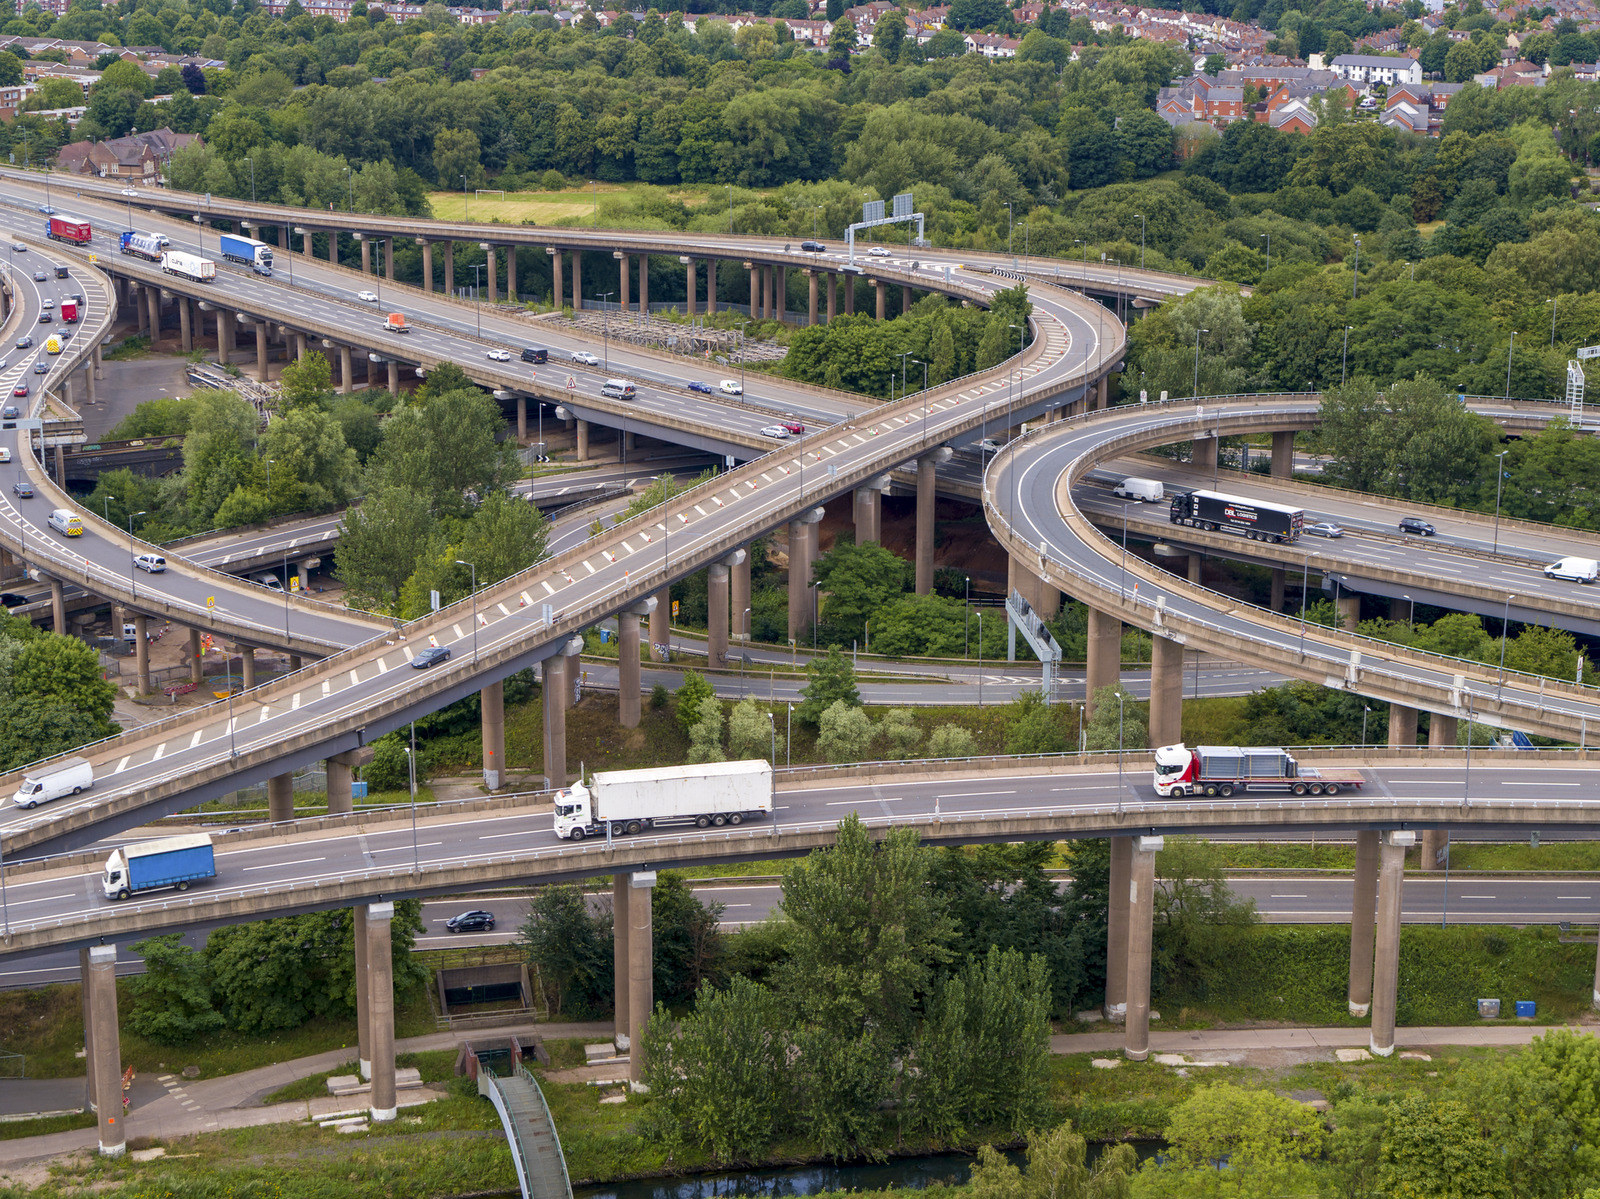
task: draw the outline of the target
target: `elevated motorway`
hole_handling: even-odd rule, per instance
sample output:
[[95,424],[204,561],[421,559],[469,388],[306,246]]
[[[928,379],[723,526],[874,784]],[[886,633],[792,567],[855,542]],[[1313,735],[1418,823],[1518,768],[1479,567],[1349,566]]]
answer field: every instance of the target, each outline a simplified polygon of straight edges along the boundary
[[[1479,664],[1410,651],[1394,645],[1314,626],[1240,603],[1124,555],[1120,547],[1096,529],[1074,499],[1073,486],[1100,463],[1128,452],[1175,441],[1278,429],[1308,418],[1309,403],[1295,397],[1254,397],[1195,404],[1189,401],[1120,408],[1046,426],[1007,446],[986,475],[984,504],[992,530],[1009,551],[1024,595],[1048,607],[1047,588],[1067,593],[1090,605],[1090,687],[1116,683],[1116,669],[1105,653],[1125,621],[1155,634],[1151,733],[1157,744],[1179,740],[1177,680],[1171,670],[1184,647],[1232,656],[1269,670],[1383,700],[1405,711],[1427,710],[1447,720],[1452,744],[1457,716],[1583,744],[1600,711],[1593,689],[1513,672],[1500,673]],[[1515,404],[1482,409],[1531,420],[1554,406]],[[1478,585],[1461,581],[1463,592]]]

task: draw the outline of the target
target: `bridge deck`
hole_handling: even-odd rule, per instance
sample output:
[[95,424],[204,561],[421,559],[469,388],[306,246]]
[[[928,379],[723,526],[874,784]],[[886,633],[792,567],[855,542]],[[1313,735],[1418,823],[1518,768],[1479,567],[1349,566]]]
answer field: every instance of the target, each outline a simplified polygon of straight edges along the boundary
[[488,1075],[488,1094],[500,1115],[515,1156],[523,1199],[572,1199],[571,1185],[561,1148],[548,1107],[537,1083],[529,1072],[519,1066],[514,1074],[505,1077]]

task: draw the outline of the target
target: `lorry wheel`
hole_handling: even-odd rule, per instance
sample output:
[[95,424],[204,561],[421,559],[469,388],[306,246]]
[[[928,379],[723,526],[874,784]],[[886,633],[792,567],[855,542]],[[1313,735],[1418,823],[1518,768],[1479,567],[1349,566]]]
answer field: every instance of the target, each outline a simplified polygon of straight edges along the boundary
[[177,882],[175,889],[181,892],[187,891],[189,885],[187,881],[183,881],[178,883]]
[[722,827],[726,822],[726,817],[720,813],[712,817],[712,824],[717,827]]
[[1302,783],[1295,783],[1291,789],[1293,794],[1297,796],[1304,796],[1307,790],[1306,785]]
[[81,794],[83,788],[76,786],[72,790],[71,794],[74,796]]
[[637,834],[642,831],[642,826],[640,822],[636,820],[628,822],[626,829],[627,834]]
[[123,888],[118,891],[117,898],[120,900],[125,900],[130,898],[131,893],[127,888]]
[[1329,783],[1325,785],[1325,793],[1328,795],[1337,795],[1340,790],[1340,786],[1336,783]]
[[1232,796],[1234,789],[1231,785],[1224,785],[1219,788],[1219,794],[1225,798]]
[[738,814],[731,814],[728,819],[728,824],[735,826],[742,824],[742,815]]
[[1215,797],[1217,794],[1217,788],[1213,785],[1209,785],[1204,788],[1205,795],[1209,797]]
[[702,815],[696,818],[695,823],[697,828],[703,829],[709,827],[710,823],[710,819],[706,816]]
[[1309,789],[1311,795],[1319,795],[1323,793],[1323,789],[1321,785],[1317,784],[1312,784]]
[[583,828],[575,828],[568,834],[568,839],[575,842],[584,840],[585,835]]

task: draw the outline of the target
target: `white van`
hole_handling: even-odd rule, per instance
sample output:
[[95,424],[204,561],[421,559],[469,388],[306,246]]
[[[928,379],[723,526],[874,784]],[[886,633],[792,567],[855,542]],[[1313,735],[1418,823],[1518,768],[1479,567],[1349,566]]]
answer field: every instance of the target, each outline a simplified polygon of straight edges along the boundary
[[1143,502],[1161,502],[1164,498],[1164,486],[1160,481],[1144,478],[1130,477],[1124,479],[1113,488],[1113,494],[1119,498],[1137,500]]
[[67,509],[58,508],[53,510],[48,520],[50,527],[68,537],[76,537],[82,534],[82,524],[79,516]]
[[1594,559],[1578,557],[1566,557],[1545,567],[1544,572],[1545,576],[1554,579],[1562,579],[1589,584],[1595,582],[1600,575],[1600,562]]
[[634,385],[623,379],[608,379],[602,384],[601,394],[609,398],[632,400],[637,397]]
[[49,763],[27,773],[13,797],[14,804],[27,809],[32,809],[43,803],[69,795],[76,795],[92,787],[94,782],[92,765],[85,759],[78,756]]
[[278,576],[272,573],[261,573],[250,576],[250,581],[271,590],[282,592],[284,589],[281,581]]

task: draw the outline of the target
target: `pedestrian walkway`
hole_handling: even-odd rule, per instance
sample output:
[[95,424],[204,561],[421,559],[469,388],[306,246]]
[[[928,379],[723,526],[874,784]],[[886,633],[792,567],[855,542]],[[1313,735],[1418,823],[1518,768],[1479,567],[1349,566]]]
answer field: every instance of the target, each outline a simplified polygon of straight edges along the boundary
[[[339,1049],[213,1079],[186,1081],[169,1090],[156,1079],[153,1097],[133,1105],[126,1120],[128,1136],[166,1139],[217,1130],[299,1121],[361,1106],[361,1101],[348,1097],[319,1097],[313,1100],[262,1106],[264,1097],[298,1080],[354,1062],[354,1047]],[[98,1145],[98,1130],[90,1128],[0,1142],[0,1170]],[[530,1024],[494,1030],[496,1036],[608,1039],[613,1033],[612,1022],[594,1023]],[[396,1054],[456,1048],[464,1034],[448,1031],[395,1041]],[[83,1078],[56,1080],[34,1080],[41,1100],[51,1093],[46,1084],[57,1084],[56,1094],[70,1096],[67,1102],[40,1109],[47,1111],[80,1107],[85,1088]],[[436,1094],[425,1092],[401,1098],[402,1105],[430,1100]]]
[[[1150,1052],[1195,1055],[1241,1055],[1255,1051],[1284,1050],[1330,1054],[1337,1049],[1368,1048],[1370,1031],[1365,1027],[1223,1029],[1149,1032]],[[1395,1030],[1396,1051],[1413,1050],[1425,1051],[1445,1047],[1519,1047],[1557,1028],[1594,1033],[1595,1026],[1518,1025],[1399,1027]],[[1120,1054],[1125,1038],[1119,1027],[1114,1030],[1052,1036],[1051,1051],[1057,1054],[1095,1053]]]

